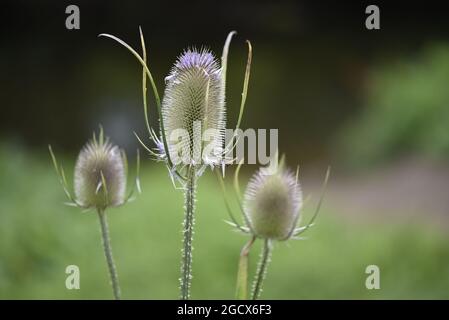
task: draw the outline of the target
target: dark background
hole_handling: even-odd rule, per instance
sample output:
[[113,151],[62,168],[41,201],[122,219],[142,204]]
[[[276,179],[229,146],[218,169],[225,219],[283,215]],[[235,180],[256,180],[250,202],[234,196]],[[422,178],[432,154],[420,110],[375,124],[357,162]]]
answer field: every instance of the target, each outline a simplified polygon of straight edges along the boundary
[[[192,45],[209,47],[219,55],[227,33],[233,29],[239,32],[231,48],[228,102],[229,126],[236,119],[246,58],[244,39],[250,39],[254,47],[254,59],[247,108],[242,128],[280,128],[280,146],[298,161],[321,160],[325,163],[332,162],[334,134],[361,109],[368,71],[382,62],[413,55],[425,44],[447,38],[449,31],[446,7],[441,1],[426,2],[396,1],[372,2],[381,8],[381,30],[368,31],[365,27],[365,8],[370,3],[357,1],[332,2],[292,1],[135,1],[119,2],[15,1],[1,4],[0,33],[1,37],[0,64],[1,102],[0,135],[36,149],[44,148],[49,142],[67,150],[77,150],[92,130],[101,122],[119,144],[134,148],[136,144],[131,131],[143,132],[140,86],[140,66],[129,53],[109,40],[96,37],[103,32],[114,34],[139,49],[138,26],[142,26],[149,49],[150,64],[161,93],[164,79],[181,49]],[[81,8],[81,30],[65,29],[65,6],[74,3]]]

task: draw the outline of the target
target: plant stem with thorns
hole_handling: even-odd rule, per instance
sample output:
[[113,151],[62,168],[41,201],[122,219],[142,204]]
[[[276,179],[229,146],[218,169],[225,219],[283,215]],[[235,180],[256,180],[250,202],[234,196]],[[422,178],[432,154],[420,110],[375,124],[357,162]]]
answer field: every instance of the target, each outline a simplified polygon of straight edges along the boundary
[[100,222],[103,246],[106,259],[109,271],[114,298],[117,300],[120,300],[120,295],[121,295],[117,272],[112,253],[112,250],[110,242],[109,229],[106,215],[104,209],[97,209]]
[[187,180],[185,190],[185,214],[183,226],[183,244],[181,268],[180,291],[181,289],[180,298],[187,301],[190,297],[190,290],[192,274],[192,247],[194,220],[195,201],[196,185],[196,172],[193,166],[188,169]]
[[271,243],[269,239],[265,239],[264,242],[258,266],[257,274],[253,284],[253,288],[252,297],[253,300],[257,300],[259,297],[262,290],[263,281],[265,280],[267,267],[269,262],[270,262],[271,250]]

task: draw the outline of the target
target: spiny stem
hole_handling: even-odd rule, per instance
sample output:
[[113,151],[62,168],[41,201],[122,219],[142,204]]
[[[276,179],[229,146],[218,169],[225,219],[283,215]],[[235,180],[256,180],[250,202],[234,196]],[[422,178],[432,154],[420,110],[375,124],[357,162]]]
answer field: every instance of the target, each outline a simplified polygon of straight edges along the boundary
[[100,221],[102,237],[103,246],[106,259],[108,266],[111,281],[114,297],[116,300],[120,300],[120,289],[117,272],[112,254],[112,250],[110,242],[109,229],[106,215],[104,209],[98,209],[98,214]]
[[269,239],[265,239],[259,262],[257,273],[253,285],[252,299],[256,301],[259,297],[262,290],[262,288],[263,282],[266,276],[266,272],[268,264],[270,260],[271,250],[271,244]]
[[185,214],[183,226],[183,242],[182,259],[181,268],[180,291],[181,289],[180,298],[187,301],[190,297],[190,290],[192,274],[192,245],[194,221],[195,200],[196,184],[196,175],[194,167],[189,167],[187,175],[187,179],[185,191]]
[[243,300],[247,299],[248,265],[248,258],[250,250],[256,238],[254,235],[244,246],[241,251],[238,269],[236,289],[236,299]]

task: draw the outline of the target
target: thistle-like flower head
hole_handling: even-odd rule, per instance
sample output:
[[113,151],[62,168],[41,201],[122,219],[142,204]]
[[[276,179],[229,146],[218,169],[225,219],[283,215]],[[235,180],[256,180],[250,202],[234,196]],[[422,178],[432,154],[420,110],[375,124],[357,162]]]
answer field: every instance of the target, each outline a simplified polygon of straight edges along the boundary
[[97,208],[104,209],[107,207],[119,206],[125,202],[126,180],[126,162],[119,148],[101,136],[99,140],[94,138],[86,144],[79,154],[75,167],[74,180],[75,201],[82,206],[88,208]]
[[[144,114],[149,137],[154,143],[156,147],[148,147],[136,133],[137,139],[155,160],[165,162],[168,169],[173,183],[180,182],[184,188],[187,178],[187,168],[194,167],[196,177],[200,176],[209,165],[212,169],[220,165],[224,176],[225,165],[231,163],[233,159],[229,154],[235,148],[237,137],[245,107],[249,81],[252,57],[252,47],[250,41],[246,41],[248,48],[248,54],[239,113],[235,132],[229,141],[225,141],[226,127],[225,90],[228,54],[231,41],[236,32],[232,31],[228,34],[223,49],[220,62],[209,50],[203,49],[199,50],[193,49],[186,50],[178,58],[166,79],[166,86],[162,103],[154,79],[147,63],[146,46],[141,28],[140,35],[142,51],[142,56],[124,41],[110,34],[99,34],[114,40],[131,52],[143,67],[142,87]],[[147,89],[147,78],[151,85],[159,118],[159,136],[150,125],[148,118]]]
[[[179,157],[183,165],[215,165],[217,161],[214,156],[220,155],[224,140],[226,119],[224,86],[223,79],[221,74],[222,70],[218,61],[210,51],[203,49],[199,51],[194,49],[188,49],[178,58],[166,80],[166,87],[162,104],[162,114],[168,146],[168,151],[173,158]],[[209,147],[210,154],[203,154],[205,142]],[[208,142],[202,141],[206,134]]]
[[262,169],[258,170],[251,179],[247,186],[244,197],[244,214],[251,230],[256,236],[267,239],[285,240],[292,236],[296,226],[299,216],[299,212],[302,205],[302,192],[299,184],[293,172],[280,165],[275,173],[268,172]]

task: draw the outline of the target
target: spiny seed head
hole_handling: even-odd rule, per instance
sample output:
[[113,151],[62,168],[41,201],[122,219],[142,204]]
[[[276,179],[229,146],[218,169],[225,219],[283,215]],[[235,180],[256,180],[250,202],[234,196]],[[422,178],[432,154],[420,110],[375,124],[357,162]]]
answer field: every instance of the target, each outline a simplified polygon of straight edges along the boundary
[[244,197],[244,211],[251,229],[257,236],[268,239],[285,240],[289,238],[297,223],[302,202],[302,192],[294,174],[281,165],[274,174],[269,174],[266,170],[260,169],[250,180],[246,189]]
[[104,209],[107,207],[113,207],[123,204],[125,200],[126,178],[125,162],[119,148],[110,143],[107,138],[104,142],[102,135],[98,141],[94,138],[85,145],[79,154],[75,167],[74,180],[74,187],[76,199],[83,207]]
[[[224,84],[221,76],[222,70],[218,61],[210,51],[203,49],[199,51],[195,49],[189,49],[179,57],[166,80],[166,86],[162,106],[162,114],[170,155],[176,156],[182,153],[183,159],[187,156],[188,163],[183,164],[198,165],[203,164],[202,153],[203,148],[201,140],[206,129],[209,136],[207,144],[211,146],[215,153],[222,147],[225,133],[225,101]],[[179,139],[175,142],[171,138],[173,133],[180,129],[188,134],[188,139]],[[194,159],[196,154],[200,154],[200,159]]]

